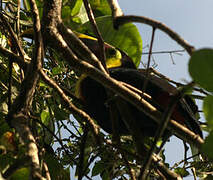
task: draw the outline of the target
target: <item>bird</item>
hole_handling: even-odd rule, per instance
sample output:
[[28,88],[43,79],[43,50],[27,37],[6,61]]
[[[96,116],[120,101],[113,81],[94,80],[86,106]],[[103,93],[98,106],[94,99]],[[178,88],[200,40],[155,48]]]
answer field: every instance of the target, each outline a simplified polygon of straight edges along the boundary
[[[163,113],[177,92],[178,89],[165,80],[153,74],[149,74],[148,81],[147,78],[147,71],[143,69],[137,69],[133,61],[125,52],[106,43],[105,45],[106,63],[110,76],[115,79],[130,85],[139,90],[143,90],[145,81],[147,81],[145,92],[150,96],[157,106],[159,111]],[[76,86],[76,96],[82,100],[85,110],[97,123],[106,133],[112,134],[114,128],[119,135],[130,135],[130,132],[123,118],[122,113],[116,106],[116,101],[120,101],[116,94],[112,92],[97,81],[86,75],[82,75],[79,79]],[[198,110],[195,103],[190,96],[186,95],[178,101],[171,116],[171,118],[186,127],[193,132],[203,138],[203,135],[198,120],[194,117]],[[144,136],[150,137],[154,137],[159,125],[152,119],[143,112],[139,110],[132,104],[121,98],[125,103],[130,115],[130,121],[136,122],[140,131],[141,131]],[[88,36],[78,36],[99,59],[101,57],[100,54],[99,46],[95,38]],[[172,135],[167,129],[164,133],[163,137],[167,138]],[[114,123],[115,119],[116,116],[116,127],[113,127]],[[112,110],[112,104],[114,109],[113,112]],[[115,114],[112,116],[112,112]]]

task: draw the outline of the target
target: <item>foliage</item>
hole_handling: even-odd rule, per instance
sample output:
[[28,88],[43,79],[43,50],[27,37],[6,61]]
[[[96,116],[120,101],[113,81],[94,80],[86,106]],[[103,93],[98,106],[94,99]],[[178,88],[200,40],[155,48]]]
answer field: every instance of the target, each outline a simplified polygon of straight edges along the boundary
[[[134,171],[136,176],[140,173],[142,157],[136,153],[134,138],[128,136],[121,137],[119,144],[115,137],[100,130],[99,136],[102,141],[99,145],[90,127],[79,115],[73,114],[69,110],[68,106],[54,88],[49,86],[44,80],[40,78],[36,86],[31,105],[28,114],[28,124],[35,139],[38,148],[42,175],[47,176],[48,171],[52,179],[69,179],[71,173],[75,172],[75,176],[79,178],[85,177],[91,179],[95,176],[99,175],[103,180],[114,179],[126,179],[134,176],[129,172]],[[27,179],[30,175],[30,164],[27,160],[23,160],[28,151],[25,144],[21,139],[15,128],[12,128],[8,122],[7,115],[19,94],[24,82],[24,78],[25,70],[14,60],[12,56],[5,53],[1,49],[0,54],[0,165],[0,172],[5,178],[16,179]],[[136,26],[131,23],[125,24],[116,31],[113,27],[113,23],[111,19],[111,9],[106,0],[89,0],[98,26],[104,40],[111,45],[122,50],[133,59],[134,63],[138,66],[140,62],[142,50],[142,41]],[[213,88],[213,73],[212,68],[213,50],[209,49],[203,49],[194,52],[189,61],[189,71],[193,79],[199,86],[205,94],[203,109],[208,124],[207,127],[209,134],[202,149],[203,153],[211,160],[213,157],[212,151],[213,143],[213,100],[212,96]],[[28,59],[33,57],[36,45],[33,39],[33,34],[27,31],[33,27],[33,20],[29,0],[23,0],[23,6],[18,10],[17,1],[12,1],[4,1],[1,5],[2,9],[1,16],[7,17],[7,21],[19,40],[19,42],[25,53],[25,62],[29,63]],[[78,80],[83,72],[77,71],[64,60],[61,54],[51,47],[47,46],[43,63],[43,69],[48,76],[55,81],[68,97],[70,101],[78,108],[82,108],[82,104],[75,96],[75,87]],[[63,0],[62,13],[62,18],[65,25],[73,30],[90,35],[95,36],[90,24],[84,4],[82,0],[72,0],[74,1]],[[15,45],[8,27],[5,24],[0,27],[0,47],[10,51],[22,58]],[[197,174],[203,177],[207,177],[207,174],[213,170],[213,165],[209,162],[197,162],[192,159],[191,161],[185,160],[185,163],[196,169]],[[176,173],[184,177],[188,175],[187,166],[179,166],[174,168]],[[149,179],[160,179],[160,173],[151,165]],[[40,19],[42,19],[44,4],[43,0],[35,0],[39,10]],[[146,148],[149,149],[153,139],[149,138],[145,144]],[[166,156],[162,150],[160,155],[164,164]],[[18,11],[20,14],[19,21],[16,21]],[[72,50],[76,52],[78,48]],[[2,18],[0,18],[1,25],[2,23]]]

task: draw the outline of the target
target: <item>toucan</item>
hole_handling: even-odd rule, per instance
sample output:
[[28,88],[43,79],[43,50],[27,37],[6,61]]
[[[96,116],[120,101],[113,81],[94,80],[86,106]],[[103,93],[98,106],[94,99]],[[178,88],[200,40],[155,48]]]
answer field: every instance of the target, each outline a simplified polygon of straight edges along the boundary
[[[117,114],[114,116],[111,115],[111,105],[115,104],[119,100],[114,93],[111,92],[100,83],[88,76],[82,75],[79,80],[76,86],[76,94],[82,101],[86,112],[99,124],[102,129],[108,133],[113,133],[113,126],[115,119],[112,118],[116,117],[117,126],[114,128],[119,135],[129,135],[130,132],[123,119],[122,112],[118,110],[115,105],[113,112]],[[146,81],[147,75],[146,71],[142,69],[137,69],[133,61],[125,52],[106,43],[105,45],[106,63],[110,76],[115,79],[126,83],[140,90],[144,89],[144,82]],[[154,75],[150,74],[146,85],[145,92],[146,93],[151,96],[152,100],[156,103],[159,111],[163,112],[169,104],[172,98],[177,93],[177,89],[165,80]],[[198,108],[192,99],[186,94],[177,104],[171,116],[171,118],[180,123],[202,138],[203,136],[199,123],[195,117]],[[143,135],[149,137],[153,137],[157,130],[158,124],[152,119],[144,113],[128,102],[125,102],[128,109],[131,120],[136,122]],[[99,46],[96,39],[92,37],[78,34],[79,37],[98,58],[100,58],[100,53]],[[163,136],[167,136],[171,134],[167,129]]]

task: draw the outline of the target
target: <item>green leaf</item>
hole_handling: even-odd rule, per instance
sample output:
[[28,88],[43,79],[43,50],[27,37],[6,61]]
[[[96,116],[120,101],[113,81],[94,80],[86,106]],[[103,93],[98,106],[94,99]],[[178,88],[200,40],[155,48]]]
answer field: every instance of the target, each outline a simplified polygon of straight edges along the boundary
[[54,106],[54,112],[56,120],[62,120],[69,119],[69,115],[70,115],[68,112],[63,109],[60,108],[56,106],[55,108]]
[[65,20],[68,18],[70,18],[72,11],[71,12],[71,7],[67,5],[68,6],[63,6],[62,9],[62,19]]
[[44,110],[43,110],[41,114],[41,118],[42,122],[46,125],[48,125],[50,120],[50,113],[48,111]]
[[108,171],[103,171],[105,172],[101,175],[102,179],[103,180],[110,180],[110,176]]
[[23,0],[23,5],[26,10],[29,11],[31,10],[30,5],[30,4],[29,0]]
[[81,0],[72,0],[71,2],[70,0],[71,6],[71,10],[72,8],[71,15],[72,16],[73,16],[77,15],[80,11],[82,4],[83,1]]
[[[109,43],[109,44],[122,50],[127,53],[127,55],[131,57],[136,65],[137,67],[139,64],[141,59],[142,49],[142,40],[137,28],[134,24],[130,23],[124,25],[119,28],[119,30],[115,30],[113,27],[112,18],[111,16],[104,16],[102,17],[96,18],[96,20],[98,27],[105,42]],[[83,24],[81,28],[85,30],[84,34],[86,32],[94,36],[93,32],[90,25],[90,22],[88,22],[84,24]]]
[[208,123],[208,127],[212,130],[213,130],[213,96],[209,96],[211,95],[207,96],[204,100],[203,105],[203,111],[205,116],[205,120],[206,119]]
[[[48,126],[48,127],[54,134],[55,128],[54,123],[52,119],[51,118],[50,112],[46,110],[43,110],[41,114],[41,119],[43,123],[47,126]],[[49,144],[52,143],[53,138],[52,133],[51,133],[46,129],[44,129],[44,139],[45,143]]]
[[42,81],[40,81],[39,86],[42,87],[48,88],[48,86]]
[[31,178],[29,178],[30,172],[29,168],[22,168],[17,170],[16,170],[14,174],[11,176],[10,180],[27,180]]
[[107,15],[111,15],[111,8],[110,8],[108,3],[107,0],[89,0],[89,2],[93,11],[95,17],[97,17]]
[[63,73],[63,68],[62,68],[59,66],[55,67],[52,69],[52,74],[55,75],[61,74],[62,71]]
[[88,21],[89,20],[87,15],[85,7],[82,5],[80,9],[79,13],[77,17],[81,18],[80,19],[82,24]]
[[88,21],[88,19],[86,11],[84,6],[82,2],[82,0],[74,0],[66,3],[65,4],[62,8],[62,17],[63,21],[65,24],[73,29],[77,28],[80,25]]
[[[0,154],[0,163],[1,161],[0,166],[1,172],[3,169],[7,169],[8,167],[8,165],[13,164],[15,160],[14,157],[10,156],[12,155],[8,153],[4,154]],[[1,146],[1,150],[5,150],[3,149],[7,148],[1,145],[0,146]]]
[[206,137],[205,142],[202,147],[202,149],[201,149],[203,153],[207,155],[210,159],[213,159],[213,150],[212,152],[213,144],[213,131],[211,131],[209,135]]
[[73,0],[71,1],[62,7],[62,19],[65,19],[73,17],[79,14],[80,12],[80,10],[82,6],[83,5],[82,0]]
[[95,176],[102,173],[105,168],[105,164],[101,161],[97,161],[99,162],[96,162],[92,170],[92,176]]
[[189,72],[192,77],[194,81],[207,90],[211,92],[213,92],[213,49],[200,49],[202,50],[195,51],[192,55],[189,62]]
[[181,176],[181,177],[185,177],[189,175],[189,173],[185,168],[181,168],[179,167],[175,169],[175,172]]
[[56,156],[50,152],[49,153],[45,155],[45,162],[47,163],[50,174],[52,179],[70,179],[70,173],[69,168],[64,168],[62,164],[57,160]]

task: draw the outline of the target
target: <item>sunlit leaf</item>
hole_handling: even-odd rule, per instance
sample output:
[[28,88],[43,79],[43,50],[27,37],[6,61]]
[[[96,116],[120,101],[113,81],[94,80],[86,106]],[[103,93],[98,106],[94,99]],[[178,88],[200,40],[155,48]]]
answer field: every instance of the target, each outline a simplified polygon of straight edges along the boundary
[[48,111],[44,110],[43,110],[41,114],[41,119],[43,123],[47,125],[49,123],[50,117],[50,113]]
[[107,0],[89,0],[89,2],[93,11],[95,17],[97,17],[107,15],[111,15],[111,8],[110,8],[108,3]]
[[73,0],[69,3],[71,3],[71,7],[72,11],[71,12],[71,16],[73,16],[77,15],[80,11],[83,1],[81,0]]
[[80,25],[88,21],[88,17],[84,6],[82,2],[82,0],[73,0],[75,1],[70,1],[70,3],[65,3],[67,4],[62,7],[62,17],[63,21],[65,24],[73,29],[74,29]]
[[[139,64],[141,59],[142,51],[142,40],[140,35],[136,26],[130,23],[124,25],[119,28],[119,30],[115,30],[113,27],[112,18],[111,16],[106,16],[102,17],[96,18],[96,21],[104,41],[122,50],[127,53],[127,55],[131,57],[136,65],[137,67]],[[94,36],[93,32],[89,21],[82,26],[82,29],[86,29],[85,33],[86,32]]]
[[60,67],[60,66],[56,66],[58,67],[54,67],[52,70],[52,74],[54,75],[57,75],[63,72],[63,68]]

